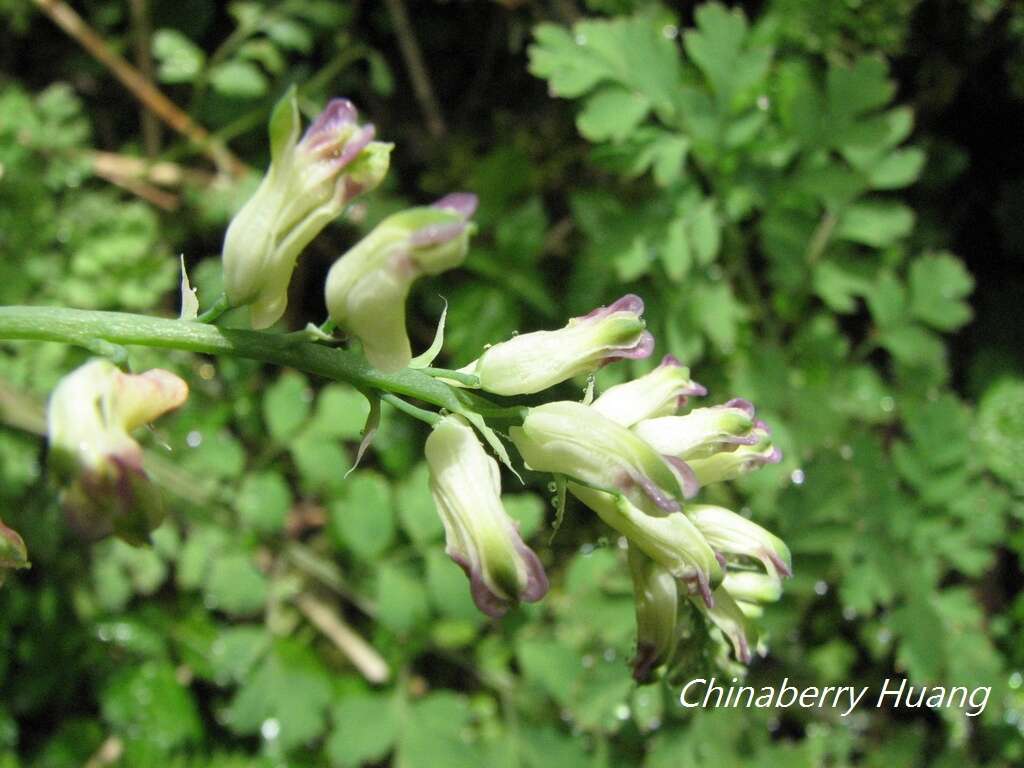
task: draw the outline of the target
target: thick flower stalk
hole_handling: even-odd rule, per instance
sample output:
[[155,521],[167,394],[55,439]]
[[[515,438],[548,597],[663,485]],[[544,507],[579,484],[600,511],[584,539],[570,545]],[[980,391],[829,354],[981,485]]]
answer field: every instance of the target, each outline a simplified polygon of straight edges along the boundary
[[94,535],[106,535],[112,532],[132,543],[143,543],[163,518],[163,509],[158,491],[149,480],[142,466],[142,449],[129,433],[182,404],[187,399],[188,387],[184,381],[168,370],[154,369],[138,375],[125,374],[107,360],[93,360],[63,378],[50,397],[47,415],[51,462],[66,484],[62,501],[74,524],[85,532]]
[[377,186],[387,172],[392,145],[374,141],[374,125],[358,125],[356,108],[346,99],[332,99],[300,139],[301,122],[294,89],[277,104],[270,122],[271,165],[255,193],[233,218],[226,232],[223,255],[225,293],[231,306],[250,305],[252,328],[267,328],[282,316],[287,306],[287,290],[299,254],[328,223],[337,217],[356,196]]
[[422,275],[435,275],[458,266],[465,258],[474,226],[469,220],[477,206],[476,196],[466,193],[454,193],[439,200],[432,205],[410,209],[388,216],[366,237],[335,262],[328,274],[325,289],[326,303],[331,319],[358,339],[369,362],[383,372],[393,372],[406,367],[411,359],[411,347],[406,328],[406,301],[413,282]]
[[578,375],[592,372],[615,359],[644,359],[653,352],[654,338],[647,330],[643,319],[644,303],[639,297],[629,294],[606,307],[601,307],[581,317],[572,318],[563,329],[522,334],[490,347],[475,361],[463,368],[462,372],[476,375],[483,390],[501,395],[516,395],[537,393]]
[[487,454],[470,425],[461,416],[451,415],[439,420],[426,442],[425,453],[430,475],[431,490],[446,532],[447,554],[468,574],[472,598],[480,610],[493,617],[502,616],[512,604],[539,601],[548,591],[548,580],[537,555],[522,542],[517,525],[507,514],[502,504],[499,469],[496,461]]

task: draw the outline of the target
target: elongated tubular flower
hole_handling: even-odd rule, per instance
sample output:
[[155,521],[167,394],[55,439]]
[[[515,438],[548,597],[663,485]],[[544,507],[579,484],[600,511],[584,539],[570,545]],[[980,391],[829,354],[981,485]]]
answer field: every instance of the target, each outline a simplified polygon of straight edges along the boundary
[[487,454],[472,429],[462,416],[450,415],[440,421],[427,439],[425,452],[429,470],[431,490],[446,532],[447,552],[469,577],[472,597],[478,608],[492,617],[502,616],[510,606],[522,601],[533,602],[542,598],[548,590],[548,581],[542,565],[534,552],[523,543],[516,524],[507,514],[501,502],[499,469],[496,461]]
[[584,485],[614,493],[622,493],[641,509],[652,514],[680,511],[680,500],[697,491],[685,476],[677,472],[673,465],[632,432],[585,405],[569,401],[557,401],[530,408],[521,427],[512,427],[510,436],[528,467],[534,470],[566,475]]
[[636,654],[632,662],[634,679],[642,683],[648,681],[654,668],[668,662],[675,650],[679,636],[677,627],[679,594],[676,578],[665,568],[645,555],[633,543],[626,549],[634,590],[637,631]]
[[673,355],[666,355],[658,367],[638,378],[609,388],[591,404],[592,408],[622,426],[630,427],[645,420],[674,414],[686,403],[689,396],[703,396],[708,393],[704,387],[691,379],[689,368],[683,366]]
[[572,318],[563,329],[522,334],[488,348],[479,359],[463,368],[463,372],[477,374],[482,389],[500,395],[516,395],[536,393],[581,374],[593,372],[603,365],[620,358],[641,359],[651,355],[654,345],[653,336],[645,329],[643,300],[629,293],[607,307],[601,307],[581,317]]
[[93,360],[61,379],[51,396],[48,406],[48,435],[54,467],[69,481],[62,500],[74,520],[88,532],[103,535],[112,531],[132,543],[141,543],[162,519],[163,511],[159,495],[148,479],[142,465],[142,449],[129,433],[182,404],[189,394],[186,383],[170,371],[154,369],[138,375],[125,374],[107,360]]
[[754,408],[747,400],[736,399],[722,405],[696,409],[685,415],[677,416],[666,416],[640,421],[632,430],[660,453],[687,460],[707,456],[722,450],[731,450],[731,446],[757,444],[762,437],[755,429]]
[[698,530],[681,511],[662,516],[650,515],[635,507],[626,497],[593,490],[570,482],[568,488],[572,494],[596,513],[607,524],[626,537],[630,543],[664,568],[675,578],[687,582],[688,590],[697,594],[710,605],[713,603],[712,590],[722,579],[722,570],[715,553]]
[[687,463],[701,486],[724,481],[732,480],[769,464],[779,463],[783,457],[780,449],[772,444],[769,433],[762,422],[756,422],[753,432],[758,436],[758,443],[751,445],[740,444],[732,450],[715,452],[711,455],[687,459]]
[[755,604],[760,604],[778,601],[782,595],[782,584],[777,574],[773,573],[762,573],[754,571],[729,570],[724,577],[722,586],[735,600]]
[[253,328],[266,328],[282,317],[287,305],[287,289],[299,254],[328,223],[337,217],[356,196],[377,186],[386,174],[392,145],[374,141],[374,125],[357,125],[357,110],[348,99],[332,99],[299,140],[301,122],[293,89],[276,106],[270,121],[271,165],[257,190],[232,220],[226,232],[223,253],[225,290],[231,306],[250,305]]
[[465,258],[474,225],[468,221],[476,209],[477,196],[467,193],[453,193],[430,205],[409,209],[386,218],[366,237],[335,262],[329,271],[325,287],[325,297],[330,317],[359,340],[370,363],[384,372],[394,372],[407,366],[411,359],[411,345],[407,334],[405,314],[407,297],[413,282],[422,275],[435,275],[459,265]]
[[731,644],[737,659],[745,664],[751,661],[751,648],[756,642],[756,632],[752,623],[729,591],[724,583],[713,592],[713,605],[691,598],[691,603],[715,625],[719,628]]
[[686,514],[704,536],[715,551],[727,555],[761,561],[768,573],[787,577],[792,575],[792,562],[789,549],[782,540],[755,523],[723,507],[704,504],[694,504],[687,507]]

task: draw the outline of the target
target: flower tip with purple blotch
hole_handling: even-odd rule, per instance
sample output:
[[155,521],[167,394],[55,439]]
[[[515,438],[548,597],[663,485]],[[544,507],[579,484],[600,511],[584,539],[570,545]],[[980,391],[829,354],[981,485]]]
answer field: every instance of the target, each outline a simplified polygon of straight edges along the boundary
[[700,484],[694,472],[687,462],[677,457],[669,455],[663,455],[662,457],[673,469],[676,473],[683,491],[684,499],[688,500],[694,498],[697,494],[700,488]]
[[750,418],[754,418],[755,414],[755,407],[750,401],[744,398],[733,398],[726,402],[726,407],[733,408],[740,410],[747,414]]
[[431,207],[452,212],[467,220],[475,213],[478,206],[478,198],[476,194],[465,192],[456,192],[447,195],[434,202]]

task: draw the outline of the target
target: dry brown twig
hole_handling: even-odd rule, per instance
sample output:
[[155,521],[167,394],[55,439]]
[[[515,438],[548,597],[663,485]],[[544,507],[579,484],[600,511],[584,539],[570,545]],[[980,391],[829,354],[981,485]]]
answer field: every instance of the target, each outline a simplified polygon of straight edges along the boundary
[[169,126],[197,145],[215,164],[219,170],[238,176],[247,172],[248,168],[223,142],[213,136],[176,105],[137,69],[123,57],[112,49],[69,5],[61,0],[34,0],[35,4],[56,24],[106,67],[142,104]]
[[434,138],[442,137],[446,131],[446,126],[417,41],[405,6],[402,0],[384,0],[397,35],[399,45],[412,84],[413,90],[425,118],[427,129]]

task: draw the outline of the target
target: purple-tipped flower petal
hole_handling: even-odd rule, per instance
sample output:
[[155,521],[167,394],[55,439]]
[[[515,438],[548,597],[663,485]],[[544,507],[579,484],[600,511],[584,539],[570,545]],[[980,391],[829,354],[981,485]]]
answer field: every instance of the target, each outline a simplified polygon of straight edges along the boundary
[[488,348],[480,358],[462,369],[478,376],[482,390],[503,395],[531,394],[544,390],[578,375],[593,372],[609,361],[622,358],[637,359],[648,357],[653,350],[654,339],[646,330],[642,316],[643,302],[639,297],[628,295],[608,306],[599,308],[581,317],[572,318],[565,327],[558,330],[523,334]]
[[451,193],[441,198],[431,205],[432,207],[452,212],[458,215],[464,220],[470,219],[475,213],[478,206],[478,198],[475,194],[463,192]]
[[272,163],[255,193],[233,218],[226,233],[223,250],[225,290],[231,306],[249,305],[253,328],[267,328],[282,316],[287,305],[287,288],[299,255],[316,235],[358,195],[378,185],[387,172],[391,145],[374,141],[375,130],[372,125],[358,126],[356,109],[347,99],[333,99],[299,139],[300,120],[294,88],[276,105],[270,121]]
[[472,207],[464,204],[475,196],[465,193],[456,193],[440,200],[454,200],[453,205],[433,205],[408,209],[387,217],[366,237],[334,263],[329,272],[325,287],[325,298],[330,316],[336,323],[361,341],[364,353],[371,364],[384,372],[393,372],[408,366],[412,353],[405,323],[405,306],[408,293],[414,281],[423,275],[436,275],[461,264],[468,252],[470,237],[476,228],[465,219]]
[[358,111],[352,102],[345,98],[333,98],[327,104],[324,109],[307,128],[300,142],[308,152],[316,152],[325,147],[336,149],[338,136],[342,131],[349,128],[356,123],[358,116]]
[[522,601],[532,602],[541,599],[548,591],[548,579],[536,554],[523,543],[516,524],[506,513],[500,498],[500,477],[497,462],[487,454],[469,424],[460,416],[451,415],[442,419],[434,428],[427,441],[425,452],[430,475],[431,490],[446,532],[447,552],[469,577],[472,598],[480,610],[493,617],[502,616],[510,606]]
[[792,572],[790,551],[782,540],[750,520],[723,507],[704,504],[694,504],[687,507],[686,514],[716,551],[725,555],[750,561],[760,561],[766,573],[776,576],[790,576]]
[[104,536],[112,531],[134,543],[142,543],[162,519],[163,511],[159,495],[142,468],[142,449],[129,433],[184,403],[189,392],[186,383],[171,372],[156,369],[137,375],[125,374],[107,360],[93,360],[62,379],[52,394],[48,406],[48,435],[53,465],[67,483],[62,498],[65,509],[89,533]]
[[550,402],[530,409],[521,427],[512,427],[510,436],[528,467],[534,470],[564,475],[588,486],[624,494],[636,506],[655,515],[677,510],[684,494],[679,477],[665,459],[629,430],[612,421],[590,407],[571,401]]
[[659,366],[647,374],[631,381],[611,387],[593,402],[593,408],[615,422],[628,427],[651,418],[674,414],[681,403],[690,395],[701,395],[707,393],[703,387],[691,379],[689,369],[681,365],[677,359],[669,355],[664,358]]
[[722,581],[723,573],[714,551],[705,538],[684,513],[678,512],[654,516],[639,509],[624,496],[599,491],[570,482],[568,488],[570,492],[592,510],[608,525],[627,538],[631,547],[635,547],[672,574],[674,578],[684,581],[687,588],[710,599],[712,586]]
[[662,454],[688,459],[704,457],[722,450],[730,450],[737,445],[757,445],[763,438],[763,434],[755,429],[754,406],[747,400],[735,399],[723,405],[697,409],[683,416],[665,416],[641,421],[632,428],[637,434]]
[[678,604],[679,600],[677,581],[668,570],[646,556],[634,545],[628,546],[628,558],[634,589],[637,631],[636,654],[632,662],[634,679],[641,683],[648,682],[654,669],[670,660],[675,650],[680,634],[677,627]]

